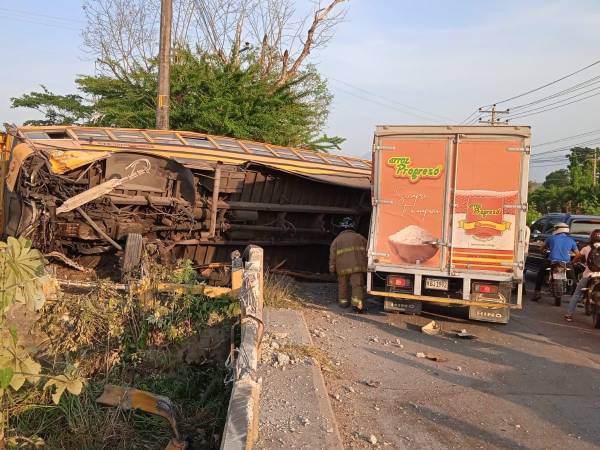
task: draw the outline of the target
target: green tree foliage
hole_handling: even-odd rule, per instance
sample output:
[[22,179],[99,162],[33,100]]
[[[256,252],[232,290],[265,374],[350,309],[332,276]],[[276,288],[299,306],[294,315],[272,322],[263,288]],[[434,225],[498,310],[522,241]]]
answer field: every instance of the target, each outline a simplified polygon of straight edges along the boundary
[[[320,134],[326,121],[332,97],[325,82],[312,65],[308,66],[301,72],[282,83],[275,72],[265,75],[256,55],[249,53],[242,62],[228,63],[208,54],[195,53],[187,49],[175,50],[171,72],[171,101],[170,122],[173,129],[195,131],[286,145],[325,150],[338,148],[343,139]],[[44,115],[42,120],[29,120],[26,124],[59,125],[71,124],[141,128],[154,128],[157,85],[157,71],[138,67],[121,76],[110,75],[80,76],[75,80],[80,94],[57,95],[42,86],[42,92],[33,92],[12,99],[12,106],[36,109]]]
[[569,170],[565,169],[561,169],[552,172],[546,176],[546,178],[543,184],[543,187],[548,188],[552,186],[562,187],[567,186],[570,182],[570,174]]
[[588,214],[600,214],[600,186],[594,184],[595,175],[593,158],[595,149],[575,147],[570,151],[568,168],[555,171],[548,174],[542,186],[530,192],[529,197],[530,210],[532,211],[532,218],[536,213],[561,212]]

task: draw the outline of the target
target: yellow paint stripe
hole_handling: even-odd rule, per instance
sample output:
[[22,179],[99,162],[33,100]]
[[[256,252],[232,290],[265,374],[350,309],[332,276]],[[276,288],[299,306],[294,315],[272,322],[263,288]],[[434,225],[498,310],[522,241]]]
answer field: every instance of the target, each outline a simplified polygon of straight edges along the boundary
[[491,307],[495,306],[500,307],[509,307],[512,309],[521,309],[521,306],[517,305],[508,304],[500,302],[492,302],[486,301],[486,302],[456,299],[442,298],[418,295],[377,291],[369,290],[368,293],[372,295],[387,297],[398,298],[443,304],[454,304],[470,306],[476,306]]
[[451,261],[463,261],[484,262],[489,262],[493,263],[498,262],[511,262],[513,261],[512,257],[509,259],[493,258],[489,258],[467,257],[457,257],[453,256]]

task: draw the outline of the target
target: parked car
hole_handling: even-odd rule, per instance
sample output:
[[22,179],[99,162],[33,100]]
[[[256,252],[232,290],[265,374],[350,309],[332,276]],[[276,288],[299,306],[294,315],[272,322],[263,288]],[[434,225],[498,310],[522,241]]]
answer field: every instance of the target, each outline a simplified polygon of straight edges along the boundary
[[529,251],[525,263],[525,270],[530,274],[537,273],[543,261],[546,257],[546,254],[542,252],[542,247],[545,241],[552,233],[554,225],[561,222],[568,224],[570,228],[570,235],[578,242],[579,249],[588,244],[590,233],[595,229],[600,228],[600,215],[574,215],[566,213],[550,213],[540,218],[530,226],[531,231],[530,236]]

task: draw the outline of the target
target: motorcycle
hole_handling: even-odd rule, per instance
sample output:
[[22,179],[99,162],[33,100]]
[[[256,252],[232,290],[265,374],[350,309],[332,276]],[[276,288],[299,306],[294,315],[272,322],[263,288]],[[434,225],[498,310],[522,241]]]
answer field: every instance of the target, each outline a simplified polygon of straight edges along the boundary
[[550,293],[554,299],[555,306],[561,306],[562,300],[562,296],[566,294],[569,286],[573,282],[568,278],[568,273],[571,269],[564,261],[552,261],[550,265],[546,270],[548,271],[547,280],[547,284]]

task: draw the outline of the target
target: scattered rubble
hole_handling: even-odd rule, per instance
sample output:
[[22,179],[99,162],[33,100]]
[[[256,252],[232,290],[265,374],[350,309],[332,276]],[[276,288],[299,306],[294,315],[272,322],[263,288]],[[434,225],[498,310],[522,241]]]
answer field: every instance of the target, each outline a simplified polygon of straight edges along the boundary
[[421,328],[422,333],[429,335],[439,335],[442,333],[442,329],[440,324],[436,321],[432,321],[427,324]]

